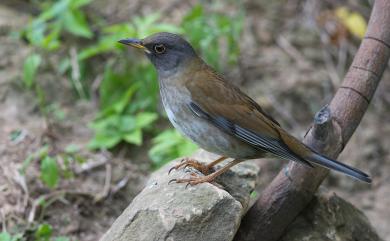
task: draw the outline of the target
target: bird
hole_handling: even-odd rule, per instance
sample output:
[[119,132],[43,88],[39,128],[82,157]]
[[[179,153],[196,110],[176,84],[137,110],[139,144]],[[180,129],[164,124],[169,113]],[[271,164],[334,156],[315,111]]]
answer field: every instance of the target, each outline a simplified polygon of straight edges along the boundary
[[[209,152],[217,154],[219,158],[207,164],[188,158],[172,168],[177,170],[189,166],[194,167],[205,175],[197,175],[193,174],[188,178],[174,179],[170,181],[195,185],[202,183],[215,181],[215,178],[242,161],[273,156],[274,157],[297,162],[311,168],[317,165],[337,171],[367,183],[372,183],[369,175],[355,168],[322,155],[309,147],[290,134],[270,115],[263,110],[260,105],[217,72],[203,60],[185,38],[177,34],[165,32],[158,32],[142,39],[134,38],[125,38],[117,42],[142,50],[157,70],[160,96],[168,118],[174,127],[182,134],[190,139],[203,149]],[[221,168],[215,171],[214,166],[228,158],[233,159]]]

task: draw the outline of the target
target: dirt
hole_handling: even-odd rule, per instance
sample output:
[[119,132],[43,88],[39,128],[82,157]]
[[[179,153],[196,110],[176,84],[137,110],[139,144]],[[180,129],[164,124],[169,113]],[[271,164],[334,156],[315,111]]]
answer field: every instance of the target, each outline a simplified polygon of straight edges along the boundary
[[[39,112],[38,103],[32,92],[25,89],[21,83],[21,71],[24,58],[32,51],[25,43],[12,37],[11,32],[19,29],[31,18],[28,8],[21,12],[7,2],[0,4],[0,55],[7,57],[0,59],[0,215],[1,230],[15,231],[21,228],[33,228],[37,223],[46,222],[52,225],[56,235],[63,235],[76,240],[97,240],[141,189],[152,167],[146,156],[147,147],[136,149],[123,145],[112,151],[93,152],[85,148],[92,134],[87,125],[94,117],[98,107],[92,102],[78,100],[65,78],[57,74],[49,67],[43,68],[38,80],[49,94],[49,102],[56,103],[65,115],[65,119],[55,121],[49,125]],[[224,73],[229,76],[257,101],[287,129],[296,136],[302,138],[311,122],[315,112],[328,102],[339,85],[360,40],[349,38],[346,52],[347,62],[341,65],[336,59],[338,47],[321,41],[322,30],[313,16],[322,12],[327,7],[317,1],[288,1],[288,5],[281,1],[248,1],[244,3],[247,12],[243,34],[240,43],[241,53],[237,67]],[[384,240],[390,240],[390,210],[386,207],[390,206],[390,125],[390,72],[388,68],[361,124],[341,155],[338,159],[373,175],[373,185],[367,185],[335,173],[331,173],[322,187],[331,190],[363,210]],[[63,180],[56,189],[51,191],[42,184],[39,177],[39,161],[34,158],[23,176],[20,172],[25,159],[44,145],[48,143],[50,153],[54,155],[62,152],[71,144],[78,146],[85,163],[74,163],[71,168],[75,173],[73,178]],[[175,23],[193,5],[195,1],[156,1],[146,4],[141,1],[107,1],[99,0],[87,8],[111,22],[127,21],[131,14],[147,14],[162,8],[167,14],[166,20]],[[267,159],[258,162],[262,169],[258,185],[265,186],[285,163]],[[36,205],[41,197],[52,203],[43,210]],[[21,131],[17,139],[10,138],[15,131]],[[325,57],[331,55],[330,60]]]

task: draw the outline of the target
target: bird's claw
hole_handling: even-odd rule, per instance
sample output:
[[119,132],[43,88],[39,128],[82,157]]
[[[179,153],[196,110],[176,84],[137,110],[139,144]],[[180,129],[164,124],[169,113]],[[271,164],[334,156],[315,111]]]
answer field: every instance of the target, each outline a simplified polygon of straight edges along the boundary
[[176,179],[171,179],[168,183],[168,185],[172,183],[172,182],[176,182],[178,180]]
[[195,160],[188,158],[183,158],[180,162],[180,163],[176,165],[169,169],[168,174],[169,175],[173,170],[177,170],[182,168],[184,169],[188,167],[192,167],[199,171],[205,175],[206,175],[210,172],[209,171],[210,168],[206,165]]
[[193,186],[198,184],[207,182],[211,182],[214,180],[214,176],[213,175],[203,176],[197,176],[196,174],[192,174],[190,178],[176,179],[171,179],[168,183],[168,185],[173,182],[180,183],[186,183],[185,189],[186,188],[189,186]]
[[176,166],[173,166],[173,167],[169,169],[168,174],[169,175],[170,174],[172,170],[176,170],[177,169]]

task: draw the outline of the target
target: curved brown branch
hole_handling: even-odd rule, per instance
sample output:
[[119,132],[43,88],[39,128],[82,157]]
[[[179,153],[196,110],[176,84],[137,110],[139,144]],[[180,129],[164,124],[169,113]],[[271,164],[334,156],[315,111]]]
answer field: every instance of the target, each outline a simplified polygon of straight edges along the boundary
[[[304,139],[304,143],[324,154],[332,158],[336,158],[349,140],[362,118],[377,87],[390,56],[390,1],[384,0],[376,0],[369,22],[367,32],[341,86],[329,105],[328,110],[322,110],[325,117],[317,114],[314,126]],[[290,163],[290,181],[282,170],[263,192],[259,198],[243,219],[235,240],[251,240],[274,241],[279,239],[286,228],[309,202],[324,178],[328,175],[328,170],[321,168],[310,169],[298,164]]]

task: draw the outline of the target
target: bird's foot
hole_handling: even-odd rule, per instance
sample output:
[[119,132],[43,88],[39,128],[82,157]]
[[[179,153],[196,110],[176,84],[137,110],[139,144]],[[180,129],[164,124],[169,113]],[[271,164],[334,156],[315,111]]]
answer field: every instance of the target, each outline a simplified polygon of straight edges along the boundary
[[173,170],[177,170],[181,168],[185,168],[189,166],[194,168],[202,173],[202,174],[207,175],[210,173],[210,169],[211,169],[209,166],[202,163],[200,163],[200,162],[190,158],[186,158],[182,159],[181,163],[178,164],[174,166],[169,170],[168,175]]
[[212,174],[205,176],[197,176],[196,174],[192,174],[190,178],[176,179],[174,179],[170,180],[168,184],[172,183],[170,182],[183,183],[187,183],[186,188],[189,186],[192,186],[202,183],[210,182],[209,183],[214,181],[215,177],[216,176]]

